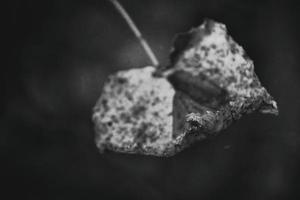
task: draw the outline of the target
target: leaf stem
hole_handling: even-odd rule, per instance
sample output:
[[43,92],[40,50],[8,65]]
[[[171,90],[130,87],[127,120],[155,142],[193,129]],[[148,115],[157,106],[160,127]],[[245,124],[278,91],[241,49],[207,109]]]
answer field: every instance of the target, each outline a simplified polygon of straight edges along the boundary
[[152,65],[156,67],[159,66],[159,63],[157,59],[152,50],[147,42],[143,37],[141,33],[135,24],[126,11],[123,7],[118,1],[119,0],[109,0],[114,6],[124,19],[127,23],[130,28],[133,32],[136,37],[139,41],[145,52],[148,56],[150,60],[152,63]]

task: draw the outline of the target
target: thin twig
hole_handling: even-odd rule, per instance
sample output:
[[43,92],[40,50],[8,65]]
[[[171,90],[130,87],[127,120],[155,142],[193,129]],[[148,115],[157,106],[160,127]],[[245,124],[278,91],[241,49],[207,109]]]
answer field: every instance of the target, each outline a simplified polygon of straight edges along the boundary
[[158,60],[157,59],[152,50],[147,42],[143,37],[141,33],[126,11],[123,7],[118,1],[119,0],[109,0],[114,6],[125,20],[134,34],[137,38],[144,49],[149,58],[154,66],[158,66],[159,64]]

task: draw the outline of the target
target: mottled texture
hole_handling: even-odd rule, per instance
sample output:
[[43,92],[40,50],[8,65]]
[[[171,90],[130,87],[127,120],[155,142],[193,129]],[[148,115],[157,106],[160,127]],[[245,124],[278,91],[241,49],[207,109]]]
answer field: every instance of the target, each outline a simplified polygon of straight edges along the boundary
[[170,83],[164,78],[158,78],[151,76],[155,69],[152,67],[146,67],[141,69],[133,69],[126,71],[122,71],[110,77],[103,90],[103,92],[97,104],[94,109],[95,112],[93,117],[95,121],[97,130],[97,137],[96,142],[100,150],[109,149],[121,152],[161,155],[168,154],[173,151],[172,139],[172,119],[173,99],[175,92]]
[[229,126],[234,120],[238,120],[244,113],[250,113],[256,110],[265,113],[278,114],[277,104],[262,85],[254,71],[253,61],[247,56],[243,48],[236,43],[228,34],[225,25],[211,20],[206,20],[200,27],[193,29],[187,33],[179,35],[175,41],[175,46],[171,54],[171,65],[164,69],[160,69],[158,73],[162,74],[168,78],[177,91],[181,91],[204,107],[209,111],[209,116],[202,113],[195,109],[186,117],[186,121],[191,122],[200,130],[198,132],[216,133]]
[[94,109],[93,119],[96,125],[97,136],[96,141],[98,148],[102,151],[106,149],[129,153],[136,153],[159,156],[171,156],[185,148],[195,141],[204,139],[219,132],[229,126],[232,122],[237,120],[244,114],[258,110],[264,113],[278,114],[276,103],[261,84],[256,76],[253,63],[248,57],[242,47],[237,44],[228,34],[225,25],[209,20],[203,23],[200,27],[193,29],[187,33],[179,35],[175,42],[174,48],[171,54],[171,63],[168,67],[156,69],[152,67],[123,71],[111,76],[105,85],[101,96]]

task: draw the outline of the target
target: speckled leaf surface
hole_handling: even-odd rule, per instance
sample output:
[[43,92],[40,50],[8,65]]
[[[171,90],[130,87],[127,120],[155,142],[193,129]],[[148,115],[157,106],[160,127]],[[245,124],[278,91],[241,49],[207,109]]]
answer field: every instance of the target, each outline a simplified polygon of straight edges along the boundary
[[260,82],[254,71],[253,61],[247,56],[243,48],[236,43],[228,34],[225,25],[207,19],[202,25],[178,36],[174,43],[174,47],[171,54],[171,62],[169,66],[162,68],[147,67],[139,69],[133,69],[119,72],[111,76],[105,85],[101,96],[94,109],[93,119],[96,127],[96,141],[98,148],[102,151],[106,149],[128,153],[136,153],[159,156],[171,156],[185,148],[196,141],[205,139],[210,135],[215,135],[246,114],[257,110],[264,113],[278,114],[276,103]]

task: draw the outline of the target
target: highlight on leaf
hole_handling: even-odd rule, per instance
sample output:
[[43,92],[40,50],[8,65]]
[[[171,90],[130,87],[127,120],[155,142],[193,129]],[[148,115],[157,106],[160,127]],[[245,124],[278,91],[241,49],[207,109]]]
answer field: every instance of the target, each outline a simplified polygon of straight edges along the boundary
[[228,33],[225,25],[211,20],[205,20],[202,25],[178,36],[174,43],[174,47],[170,56],[170,66],[157,68],[152,66],[118,72],[110,77],[106,83],[99,99],[94,108],[93,118],[96,129],[96,143],[101,152],[107,149],[119,152],[161,156],[171,156],[187,147],[191,144],[211,136],[216,135],[246,114],[256,111],[264,113],[278,114],[277,104],[260,82],[254,71],[253,61],[247,56],[243,48],[235,42]]

